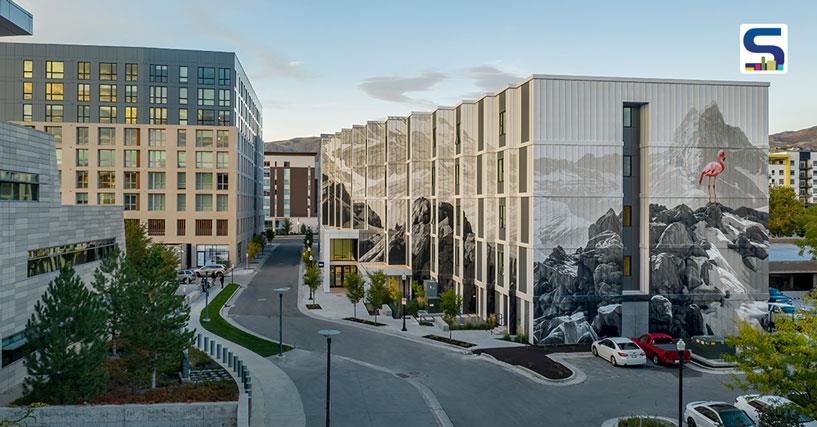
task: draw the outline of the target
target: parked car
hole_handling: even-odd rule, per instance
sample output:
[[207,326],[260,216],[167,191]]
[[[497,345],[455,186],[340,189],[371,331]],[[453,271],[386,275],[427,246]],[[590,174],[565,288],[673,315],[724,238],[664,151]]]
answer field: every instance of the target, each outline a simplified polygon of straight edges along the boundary
[[775,303],[779,303],[792,304],[793,300],[790,296],[786,295],[777,288],[769,288],[769,302]]
[[756,426],[755,422],[743,411],[730,404],[725,402],[705,401],[695,401],[687,404],[684,414],[684,419],[689,427],[751,427]]
[[208,277],[215,273],[217,277],[223,276],[227,272],[226,268],[222,265],[213,263],[214,264],[207,264],[201,267],[196,271],[196,276],[201,277],[207,275]]
[[[655,365],[663,364],[678,364],[679,359],[677,348],[677,340],[666,334],[658,333],[648,333],[632,339],[645,353],[647,358],[652,360]],[[683,356],[683,360],[687,363],[690,359],[690,350],[685,350]]]
[[613,366],[640,366],[646,364],[646,355],[631,339],[622,337],[611,337],[602,339],[592,343],[591,348],[593,355],[609,361]]
[[[762,412],[770,408],[787,405],[794,405],[791,401],[785,398],[776,396],[751,394],[749,395],[739,396],[736,400],[734,406],[744,411],[755,423],[760,424],[760,417]],[[791,408],[796,411],[793,415],[798,416],[799,425],[803,427],[817,427],[817,420],[796,410],[796,405]]]
[[183,269],[181,270],[177,270],[177,279],[181,284],[194,283],[196,279],[195,271],[191,269]]

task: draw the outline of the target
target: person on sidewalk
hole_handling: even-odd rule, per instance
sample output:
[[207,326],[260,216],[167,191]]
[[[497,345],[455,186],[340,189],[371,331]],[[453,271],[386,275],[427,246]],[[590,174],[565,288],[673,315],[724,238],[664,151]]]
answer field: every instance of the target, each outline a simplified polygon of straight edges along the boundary
[[221,274],[219,278],[220,280],[220,284],[222,290],[224,287],[224,274]]

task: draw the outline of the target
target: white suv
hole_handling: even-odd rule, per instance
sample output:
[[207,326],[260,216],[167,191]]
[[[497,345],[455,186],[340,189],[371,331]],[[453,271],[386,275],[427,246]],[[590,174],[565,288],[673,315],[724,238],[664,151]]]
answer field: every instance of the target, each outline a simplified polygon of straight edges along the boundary
[[203,276],[211,277],[215,273],[216,277],[223,276],[227,271],[223,265],[219,264],[207,264],[196,270],[196,275],[199,277],[205,277]]

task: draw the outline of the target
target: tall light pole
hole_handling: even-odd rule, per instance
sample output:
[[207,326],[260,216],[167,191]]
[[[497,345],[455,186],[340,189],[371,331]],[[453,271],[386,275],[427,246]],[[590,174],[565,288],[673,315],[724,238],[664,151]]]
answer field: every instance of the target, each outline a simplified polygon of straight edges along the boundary
[[283,314],[282,301],[284,293],[290,290],[289,286],[284,288],[277,288],[273,290],[278,293],[279,297],[279,357],[282,357],[283,351],[283,339],[282,341],[283,333]]
[[325,423],[326,427],[330,427],[330,386],[331,364],[331,341],[333,336],[340,334],[340,331],[336,330],[328,329],[323,330],[319,330],[318,333],[323,336],[327,338],[327,370],[326,393],[326,404]]
[[685,342],[680,338],[676,344],[676,348],[678,353],[679,365],[679,386],[678,409],[678,426],[682,426],[683,424],[683,368],[685,349]]
[[402,309],[401,308],[402,320],[402,330],[403,332],[407,331],[406,326],[405,312],[406,306],[407,297],[406,290],[406,281],[407,277],[404,273],[401,277],[402,281],[403,289],[403,293],[401,301],[401,305]]

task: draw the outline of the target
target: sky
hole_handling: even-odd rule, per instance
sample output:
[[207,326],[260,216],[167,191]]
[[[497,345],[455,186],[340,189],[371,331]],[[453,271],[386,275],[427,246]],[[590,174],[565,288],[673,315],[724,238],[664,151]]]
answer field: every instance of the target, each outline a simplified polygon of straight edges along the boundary
[[[263,107],[264,139],[268,141],[337,131],[352,124],[418,111],[430,111],[437,105],[453,105],[462,99],[473,99],[534,74],[550,74],[728,80],[761,80],[770,82],[769,133],[817,126],[817,3],[810,1],[688,1],[684,2],[622,1],[579,2],[448,0],[373,1],[341,0],[314,1],[208,0],[14,0],[34,15],[35,36],[5,38],[9,41],[163,47],[237,52]],[[741,23],[786,23],[789,28],[789,72],[784,75],[748,76],[739,73],[739,28]]]

